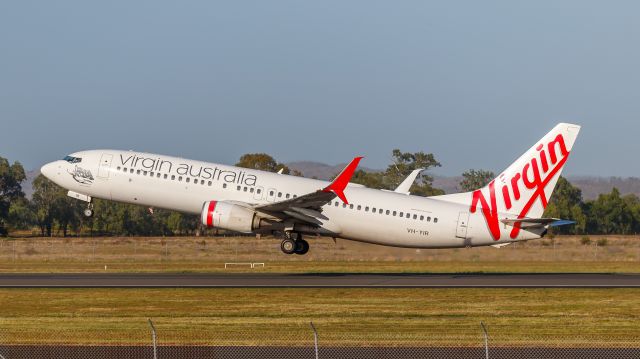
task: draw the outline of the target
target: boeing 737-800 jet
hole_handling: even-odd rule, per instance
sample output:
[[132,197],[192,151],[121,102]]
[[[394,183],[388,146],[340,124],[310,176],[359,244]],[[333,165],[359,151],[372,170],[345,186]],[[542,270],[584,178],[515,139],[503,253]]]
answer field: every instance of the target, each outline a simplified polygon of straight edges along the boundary
[[394,191],[372,189],[349,182],[362,157],[355,157],[334,180],[330,182],[160,155],[130,151],[96,150],[77,152],[42,167],[41,172],[52,181],[69,190],[69,196],[88,202],[85,215],[92,215],[92,199],[97,198],[173,210],[200,215],[204,226],[246,233],[283,233],[281,248],[284,253],[305,254],[310,247],[302,235],[319,235],[399,247],[426,248],[446,248],[495,245],[500,246],[513,242],[544,237],[550,226],[568,223],[554,218],[541,218],[579,132],[581,126],[561,122],[488,185],[472,192],[428,197],[411,196],[407,191],[416,174]]

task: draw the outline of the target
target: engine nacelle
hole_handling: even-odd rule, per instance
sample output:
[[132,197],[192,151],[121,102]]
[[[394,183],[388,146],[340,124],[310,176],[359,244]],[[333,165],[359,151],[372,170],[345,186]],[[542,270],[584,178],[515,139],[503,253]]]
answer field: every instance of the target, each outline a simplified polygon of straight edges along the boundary
[[201,216],[202,223],[209,228],[217,228],[244,233],[252,233],[254,229],[259,227],[260,221],[257,217],[255,211],[237,204],[224,201],[209,201],[204,203]]

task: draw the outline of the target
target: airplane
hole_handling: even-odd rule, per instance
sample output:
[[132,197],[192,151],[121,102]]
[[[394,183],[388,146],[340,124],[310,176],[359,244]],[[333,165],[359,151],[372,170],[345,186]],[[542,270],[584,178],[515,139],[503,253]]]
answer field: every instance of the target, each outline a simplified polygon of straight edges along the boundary
[[355,157],[332,182],[142,152],[111,150],[92,150],[77,152],[43,166],[40,173],[68,191],[69,196],[88,203],[84,215],[92,216],[94,198],[167,209],[200,215],[203,226],[250,234],[275,234],[282,237],[281,250],[287,254],[306,254],[310,246],[303,236],[324,236],[397,247],[418,248],[455,248],[485,246],[500,247],[511,243],[544,237],[550,227],[573,223],[555,218],[541,218],[580,130],[580,125],[560,123],[485,187],[469,192],[428,197],[412,196],[408,190],[420,171],[415,171],[394,191],[372,189],[349,182],[362,157]]

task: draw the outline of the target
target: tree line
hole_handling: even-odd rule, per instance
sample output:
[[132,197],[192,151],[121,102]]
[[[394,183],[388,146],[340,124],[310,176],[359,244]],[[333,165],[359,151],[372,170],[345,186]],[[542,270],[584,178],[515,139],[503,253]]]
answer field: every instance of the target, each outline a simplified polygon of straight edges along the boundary
[[[0,236],[17,231],[36,231],[40,236],[98,235],[153,236],[198,235],[204,232],[197,215],[190,215],[168,210],[147,208],[141,206],[94,199],[94,216],[90,218],[84,217],[82,211],[87,203],[67,197],[67,191],[40,175],[35,178],[32,184],[34,192],[30,199],[25,196],[21,185],[26,179],[25,170],[19,162],[11,164],[7,159],[0,157]],[[596,200],[583,201],[581,190],[561,176],[544,216],[577,221],[575,225],[554,228],[554,232],[560,234],[634,234],[640,232],[640,199],[634,194],[622,196],[615,187],[610,193],[600,195]],[[351,181],[371,188],[393,190],[414,170],[421,168],[426,170],[416,179],[410,190],[413,195],[428,196],[444,194],[443,190],[433,187],[433,178],[425,173],[430,169],[441,166],[433,154],[421,152],[411,153],[394,149],[392,153],[392,161],[385,170],[372,172],[357,170]],[[243,154],[235,166],[302,176],[300,172],[292,170],[266,153]],[[483,187],[496,176],[491,171],[471,169],[463,173],[459,186],[462,191],[470,191]]]

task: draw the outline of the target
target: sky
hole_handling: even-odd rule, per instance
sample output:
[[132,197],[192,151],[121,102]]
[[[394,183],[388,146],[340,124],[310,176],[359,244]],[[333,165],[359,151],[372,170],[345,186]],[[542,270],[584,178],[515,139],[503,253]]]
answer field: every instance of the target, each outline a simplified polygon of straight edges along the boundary
[[265,152],[284,162],[306,160],[335,164],[347,162],[356,155],[364,155],[363,167],[384,168],[390,162],[392,149],[432,152],[443,165],[434,174],[457,175],[470,168],[501,171],[559,122],[572,122],[584,126],[564,173],[569,175],[640,176],[638,162],[640,122],[640,2],[579,0],[501,1],[260,1],[35,1],[24,0],[0,2],[0,155],[31,169],[75,151],[99,148],[129,149],[232,164],[244,153]]

